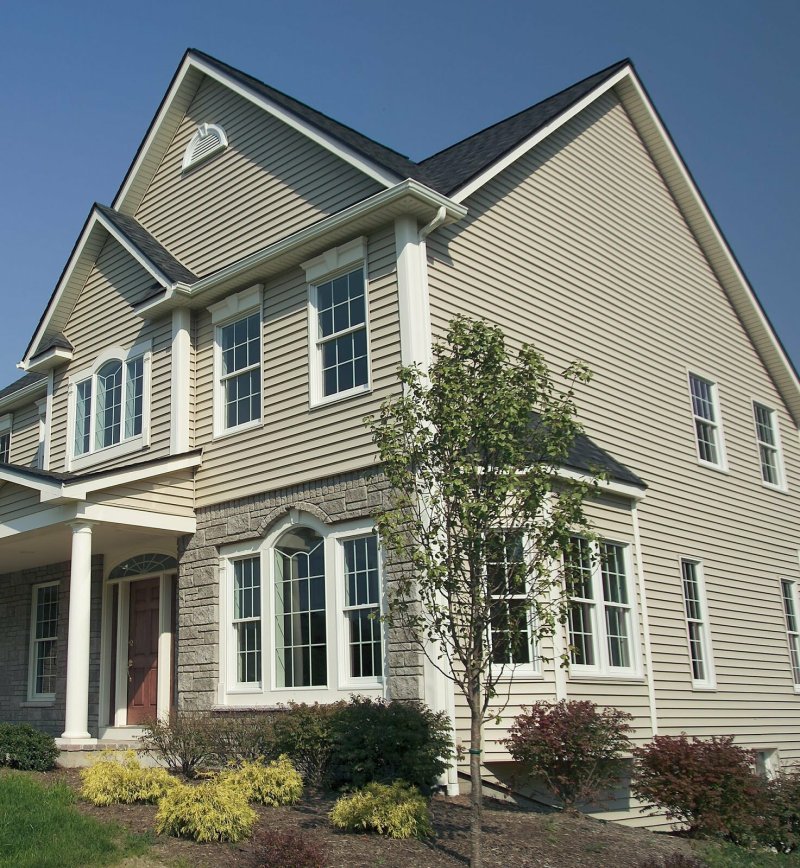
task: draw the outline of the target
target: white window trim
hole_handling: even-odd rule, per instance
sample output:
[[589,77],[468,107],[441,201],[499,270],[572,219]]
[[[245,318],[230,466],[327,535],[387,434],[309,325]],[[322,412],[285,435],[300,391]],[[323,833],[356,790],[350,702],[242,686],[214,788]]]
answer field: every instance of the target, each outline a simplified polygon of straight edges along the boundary
[[[67,471],[78,470],[140,451],[148,447],[150,441],[152,343],[150,340],[138,344],[127,350],[119,347],[109,348],[97,357],[92,366],[71,374],[69,378],[69,393],[67,427]],[[123,363],[123,383],[125,378],[124,369],[126,363],[140,356],[143,358],[142,407],[142,433],[128,438],[124,438],[124,413],[121,420],[120,441],[116,444],[98,449],[94,447],[95,442],[96,404],[97,386],[95,376],[105,363],[115,360]],[[90,416],[89,452],[75,455],[75,427],[77,407],[77,385],[92,378],[92,411]]]
[[0,416],[0,438],[8,434],[8,459],[10,464],[11,459],[13,415],[9,413]]
[[[223,128],[216,124],[203,123],[199,125],[196,131],[185,149],[182,164],[182,172],[202,164],[228,147],[228,138]],[[195,156],[195,151],[199,143],[210,134],[218,138],[218,143],[199,157]]]
[[[779,491],[787,491],[788,487],[785,469],[779,419],[777,410],[754,398],[751,403],[752,409],[752,417],[760,477],[762,485],[766,488]],[[765,410],[769,415],[775,439],[774,446],[764,443],[764,445],[775,450],[778,479],[778,483],[770,483],[764,479],[761,457],[761,448],[762,442],[759,437],[756,419],[756,406]]]
[[[359,237],[348,243],[332,249],[300,264],[305,272],[308,285],[308,335],[309,357],[309,408],[320,407],[372,391],[372,358],[371,343],[368,256],[368,243],[366,237]],[[317,309],[318,305],[318,285],[355,270],[360,263],[363,270],[365,330],[367,350],[367,383],[327,396],[323,396],[322,367],[322,342],[318,335]]]
[[[715,378],[694,368],[687,370],[687,387],[690,417],[692,426],[692,432],[697,462],[702,466],[723,473],[729,472],[718,383]],[[694,409],[691,382],[692,377],[704,381],[710,386],[713,411],[715,418],[713,423],[704,418],[696,416]],[[707,424],[713,424],[717,439],[718,462],[712,462],[701,458],[696,426],[696,421],[699,419]]]
[[[28,676],[28,702],[50,703],[55,700],[56,693],[36,693],[35,689],[36,681],[36,648],[37,644],[36,635],[37,603],[38,591],[46,587],[60,586],[60,582],[56,580],[34,584],[31,589],[31,605]],[[60,589],[59,592],[59,624],[62,616],[60,604]],[[57,624],[56,638],[58,644],[58,626]]]
[[[530,662],[526,663],[515,663],[495,664],[492,658],[491,667],[492,675],[501,682],[508,680],[541,680],[544,676],[541,665],[541,657],[536,639],[536,621],[533,606],[529,606],[528,615]],[[523,533],[523,555],[526,559],[531,556],[530,542],[528,536]],[[491,659],[491,622],[489,632],[489,650]],[[509,601],[516,598],[512,596],[507,598]],[[527,583],[530,588],[530,576]]]
[[[710,621],[710,616],[706,586],[703,560],[699,557],[692,555],[681,555],[678,559],[678,574],[680,582],[681,601],[683,616],[684,632],[692,687],[693,691],[715,691],[717,687]],[[692,665],[692,655],[688,625],[689,621],[686,611],[686,600],[683,576],[683,562],[695,564],[695,573],[699,598],[703,616],[701,623],[701,641],[704,657],[706,675],[705,679],[695,679]]]
[[[353,691],[375,696],[384,696],[387,670],[387,633],[383,630],[383,675],[377,678],[351,678],[347,670],[348,646],[346,630],[344,572],[344,541],[374,533],[374,523],[370,521],[356,521],[331,527],[323,524],[311,516],[293,510],[291,514],[272,528],[269,534],[259,543],[248,542],[224,547],[220,553],[220,682],[218,690],[218,703],[225,706],[274,705],[291,701],[304,702],[328,702],[347,698]],[[275,596],[274,547],[284,532],[293,527],[308,527],[323,538],[326,569],[327,683],[325,687],[277,687],[274,640]],[[233,561],[249,557],[260,557],[262,590],[261,611],[262,680],[260,684],[241,684],[236,681],[236,639],[232,621],[233,605]],[[379,540],[380,579],[382,587],[380,615],[386,612],[385,557]]]
[[[632,542],[604,537],[599,540],[590,542],[591,554],[592,610],[592,639],[597,665],[576,664],[569,660],[569,676],[571,680],[591,679],[606,680],[643,680],[643,673],[640,649],[641,637],[638,608],[638,587],[633,569],[632,552]],[[599,546],[603,544],[620,546],[622,550],[629,604],[630,618],[630,647],[631,667],[615,667],[610,665],[609,660],[605,612],[606,604],[603,593],[602,578],[602,569]],[[565,624],[567,648],[571,645],[570,639],[569,620]]]
[[[214,330],[214,348],[213,439],[216,440],[260,427],[264,424],[264,344],[263,285],[256,284],[243,291],[230,295],[221,301],[209,306]],[[260,359],[259,363],[261,384],[259,418],[231,427],[225,427],[225,399],[222,381],[222,361],[221,332],[223,327],[233,322],[249,316],[255,313],[259,314],[259,330],[261,338],[259,343]]]
[[40,469],[46,469],[46,447],[48,423],[48,416],[50,401],[49,396],[36,402],[38,418],[38,437],[36,457],[36,466]]
[[796,626],[800,628],[800,582],[786,578],[779,579],[779,590],[781,601],[781,611],[786,632],[788,655],[789,653],[789,673],[793,686],[794,692],[800,694],[800,682],[795,681],[794,668],[792,656],[792,647],[791,636],[794,635],[798,636],[798,645],[800,645],[800,630],[790,632],[783,594],[783,584],[786,583],[789,587],[792,601],[794,605],[794,612],[795,620],[798,622]]

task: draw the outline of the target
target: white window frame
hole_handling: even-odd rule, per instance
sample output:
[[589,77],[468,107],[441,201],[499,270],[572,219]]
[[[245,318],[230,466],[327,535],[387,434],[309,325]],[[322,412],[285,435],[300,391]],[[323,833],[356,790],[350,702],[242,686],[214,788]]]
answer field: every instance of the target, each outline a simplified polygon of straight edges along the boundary
[[[67,470],[77,470],[139,451],[149,446],[150,432],[152,342],[148,340],[127,349],[119,347],[110,348],[97,357],[92,366],[70,375],[69,382],[67,457]],[[108,361],[119,361],[122,365],[122,413],[120,423],[120,440],[114,445],[96,448],[96,423],[97,373]],[[124,413],[127,363],[142,357],[142,429],[140,434],[125,438],[125,418]],[[77,386],[90,379],[92,384],[89,441],[89,450],[78,455],[75,451],[75,430],[77,414]]]
[[[693,428],[693,433],[697,460],[700,465],[719,471],[727,472],[728,468],[718,384],[714,378],[694,370],[687,370],[687,382],[689,405]],[[710,387],[711,406],[714,418],[710,419],[700,416],[695,413],[692,385],[692,380],[697,380],[706,384]],[[717,454],[717,461],[710,461],[702,457],[697,429],[698,422],[710,426],[714,435],[714,444]]]
[[[753,400],[752,404],[753,416],[753,423],[759,462],[760,477],[764,487],[786,492],[787,488],[778,414],[777,411],[760,401]],[[772,435],[774,439],[774,444],[763,441],[760,436],[757,415],[758,408],[762,410],[767,414]],[[774,455],[775,467],[777,478],[777,482],[770,482],[765,478],[763,453],[766,449]]]
[[[541,659],[537,645],[535,615],[533,608],[529,604],[527,618],[529,662],[518,663],[514,662],[495,663],[492,652],[492,624],[490,618],[489,631],[489,650],[493,675],[502,679],[528,679],[532,678],[541,679],[543,675],[541,668]],[[521,530],[523,558],[530,558],[530,540]],[[527,599],[528,595],[510,595],[506,597],[509,602],[513,600]],[[504,534],[514,533],[513,529],[502,529],[497,532]],[[487,594],[491,605],[492,596],[488,587]],[[530,588],[530,577],[526,577],[526,585]]]
[[48,410],[50,401],[49,396],[36,402],[38,418],[38,435],[37,450],[35,458],[36,467],[40,469],[46,469],[46,445],[48,421]]
[[[38,657],[37,651],[39,644],[45,641],[55,641],[58,652],[58,635],[61,618],[60,581],[50,581],[48,582],[38,583],[32,586],[31,602],[28,681],[28,701],[37,702],[53,702],[56,696],[55,692],[43,693],[36,693],[36,672]],[[39,591],[48,587],[55,587],[59,588],[58,602],[59,608],[55,637],[39,640],[36,636],[38,604],[38,597]]]
[[[217,701],[224,706],[273,705],[289,702],[328,702],[346,698],[353,692],[376,696],[385,696],[387,667],[387,631],[382,628],[382,674],[377,677],[352,678],[349,673],[349,644],[345,581],[345,564],[344,541],[374,534],[374,523],[366,520],[327,526],[312,516],[293,510],[288,516],[275,525],[260,544],[249,542],[224,547],[220,554],[220,681]],[[325,557],[327,685],[312,687],[277,687],[274,636],[275,606],[275,547],[287,529],[308,528],[322,537]],[[237,683],[236,656],[237,647],[233,617],[234,561],[250,557],[259,557],[261,574],[261,683]],[[378,538],[381,596],[379,615],[383,616],[386,610],[385,566],[383,549]]]
[[[599,541],[590,541],[591,567],[590,581],[592,589],[592,598],[569,598],[590,604],[591,638],[595,663],[591,665],[574,663],[570,658],[569,673],[572,679],[589,678],[616,680],[633,679],[639,681],[643,678],[640,648],[640,631],[637,600],[638,588],[633,567],[631,542],[602,537]],[[604,600],[601,549],[602,545],[617,546],[622,549],[622,562],[624,567],[628,604],[624,605]],[[607,607],[618,608],[627,608],[630,637],[629,647],[630,667],[611,666],[608,645],[608,634],[605,614]],[[571,646],[571,633],[568,618],[565,625],[567,646]]]
[[[264,424],[264,346],[263,285],[256,284],[243,291],[231,295],[219,302],[209,306],[214,330],[214,405],[213,438],[217,439],[260,427]],[[258,313],[260,339],[259,346],[260,402],[259,417],[235,426],[226,427],[226,419],[225,390],[222,372],[222,346],[221,341],[222,329],[230,324],[248,317]],[[245,373],[244,369],[235,374]]]
[[[688,655],[689,667],[693,690],[702,691],[716,691],[716,678],[710,624],[710,619],[703,563],[701,558],[686,555],[679,558],[678,566],[685,631],[686,646]],[[701,618],[690,617],[688,613],[684,571],[684,564],[693,565],[695,582],[698,596],[697,602],[701,609]],[[694,676],[693,656],[689,624],[699,624],[700,642],[705,672],[705,677],[699,679]]]
[[[800,583],[793,580],[782,578],[780,584],[781,603],[787,635],[787,643],[789,655],[790,673],[795,693],[800,693]],[[792,608],[791,614],[789,610],[790,604]],[[790,629],[793,621],[794,629]]]
[[7,455],[6,461],[10,463],[11,457],[12,424],[13,420],[12,414],[6,414],[0,417],[0,454],[5,451]]
[[[368,260],[367,237],[359,237],[348,243],[332,249],[300,265],[305,271],[308,287],[308,334],[309,356],[309,404],[311,408],[323,406],[358,395],[369,393],[372,389],[372,364]],[[364,289],[364,326],[366,341],[367,365],[367,383],[325,396],[324,391],[322,365],[322,347],[324,343],[341,336],[359,330],[362,326],[356,326],[322,339],[319,335],[317,287],[337,277],[356,271],[360,266],[363,271]]]

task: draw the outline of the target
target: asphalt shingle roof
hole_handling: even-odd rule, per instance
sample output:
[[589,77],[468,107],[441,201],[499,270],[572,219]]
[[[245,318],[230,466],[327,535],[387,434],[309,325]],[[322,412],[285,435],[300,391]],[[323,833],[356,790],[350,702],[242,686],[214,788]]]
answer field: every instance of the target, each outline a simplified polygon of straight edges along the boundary
[[0,391],[0,400],[1,400],[33,384],[47,379],[47,375],[33,372],[25,374],[1,390]]
[[646,487],[644,481],[632,471],[595,443],[586,434],[581,434],[576,438],[564,463],[566,467],[594,475],[603,471],[611,480],[642,487]]

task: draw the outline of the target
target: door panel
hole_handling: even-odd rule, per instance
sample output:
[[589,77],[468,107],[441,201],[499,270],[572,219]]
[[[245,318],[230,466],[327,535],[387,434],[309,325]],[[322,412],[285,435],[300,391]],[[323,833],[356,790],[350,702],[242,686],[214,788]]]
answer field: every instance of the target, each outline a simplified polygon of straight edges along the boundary
[[132,582],[130,586],[130,609],[128,663],[128,706],[127,725],[137,725],[148,719],[155,719],[157,712],[159,616],[160,606],[160,580],[156,579]]

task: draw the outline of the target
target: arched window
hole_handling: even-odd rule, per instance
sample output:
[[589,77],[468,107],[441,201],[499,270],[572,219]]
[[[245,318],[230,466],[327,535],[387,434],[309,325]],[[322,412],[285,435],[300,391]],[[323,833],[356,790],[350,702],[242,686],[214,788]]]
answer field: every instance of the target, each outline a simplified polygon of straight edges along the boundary
[[207,159],[226,148],[228,144],[226,133],[219,125],[205,123],[200,125],[188,145],[183,158],[182,171]]
[[158,553],[148,553],[135,556],[117,565],[109,574],[109,579],[120,579],[176,570],[178,565],[175,557]]

